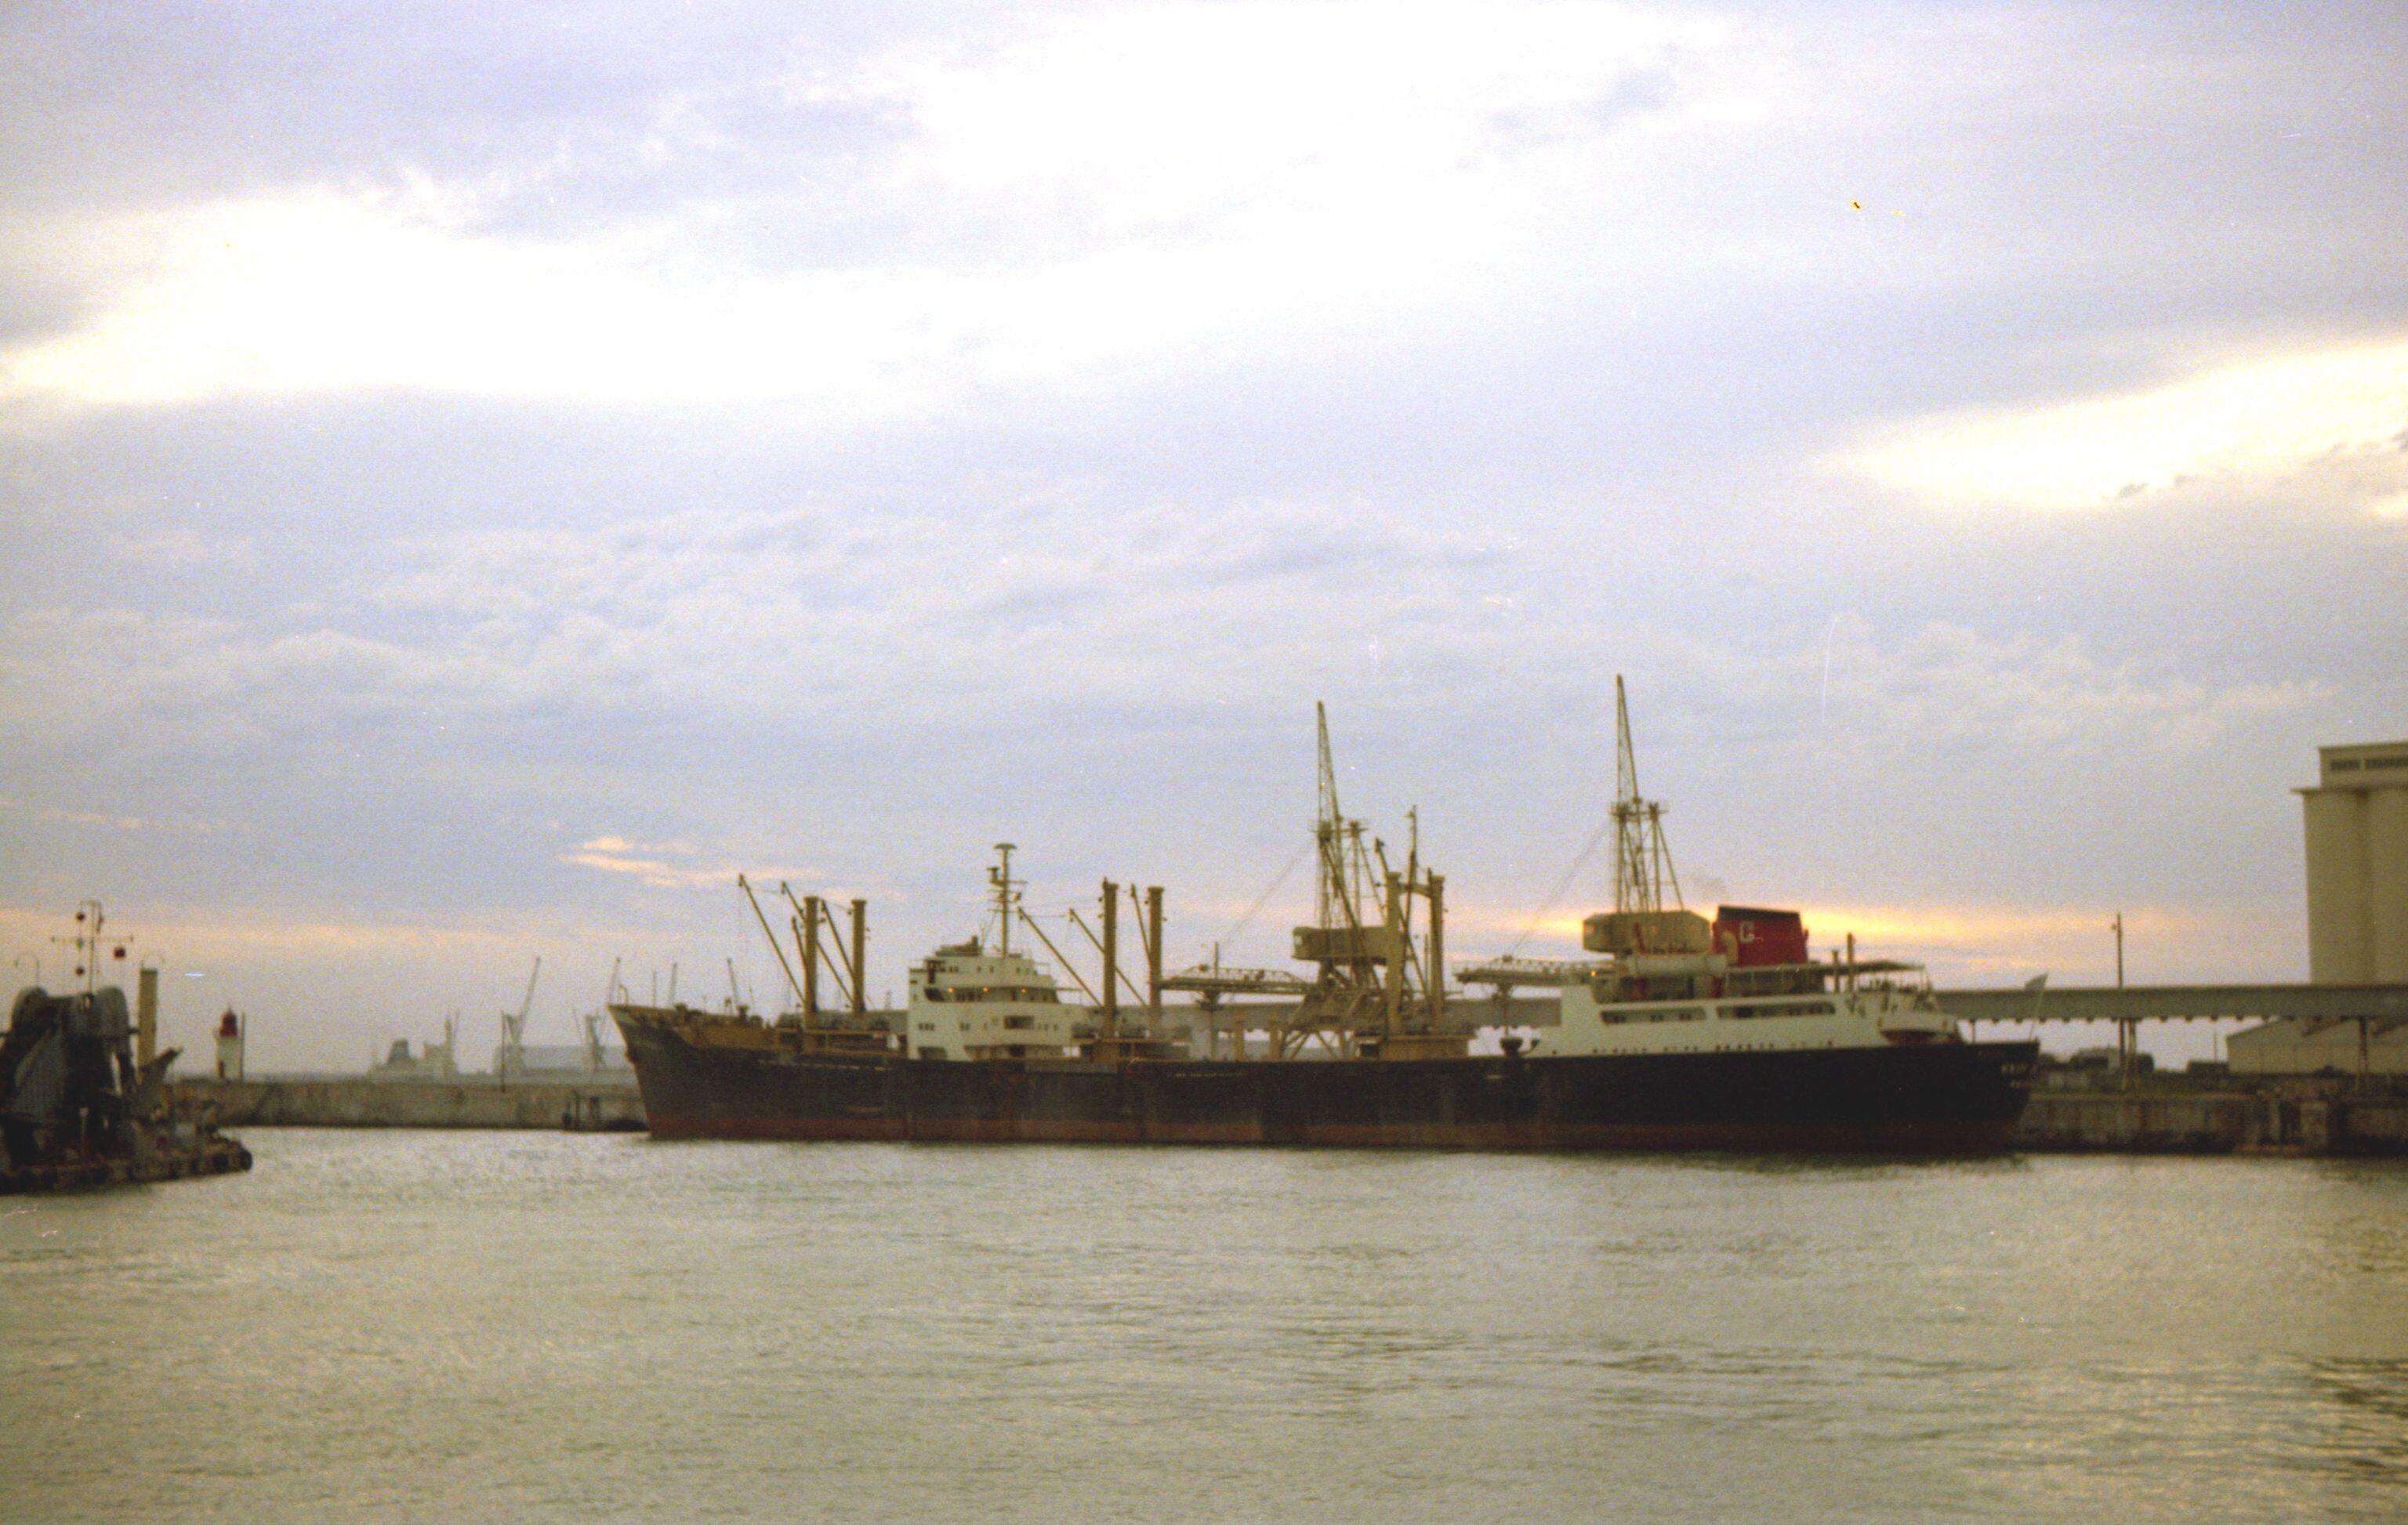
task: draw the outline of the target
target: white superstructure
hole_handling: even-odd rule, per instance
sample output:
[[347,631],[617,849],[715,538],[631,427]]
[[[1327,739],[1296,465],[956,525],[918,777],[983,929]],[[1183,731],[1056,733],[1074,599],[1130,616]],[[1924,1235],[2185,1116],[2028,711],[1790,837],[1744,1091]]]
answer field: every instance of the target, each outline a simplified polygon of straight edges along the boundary
[[1064,1057],[1075,1043],[1074,1022],[1083,1009],[1062,1002],[1053,976],[1025,953],[986,948],[975,937],[967,943],[941,948],[910,970],[908,1008],[909,1053],[915,1058],[962,1060]]
[[1559,1027],[1544,1035],[1535,1052],[1556,1055],[1734,1052],[1885,1048],[1891,1045],[1961,1041],[1956,1021],[1939,1009],[1928,986],[1893,977],[1916,972],[1897,963],[1850,966],[1813,964],[1737,967],[1723,954],[1623,959],[1570,978],[1562,991]]
[[1663,828],[1664,806],[1641,796],[1626,691],[1616,677],[1617,794],[1612,816],[1616,831],[1614,909],[1584,919],[1583,946],[1602,961],[1542,965],[1510,959],[1465,972],[1465,978],[1492,984],[1553,983],[1562,987],[1559,1026],[1533,1048],[1541,1055],[1682,1054],[1864,1048],[1962,1041],[1956,1020],[1940,1011],[1920,968],[1890,962],[1856,962],[1851,936],[1846,962],[1812,962],[1803,921],[1796,911],[1725,905],[1713,922],[1685,907]]
[[976,936],[964,943],[941,947],[910,970],[906,1027],[909,1057],[937,1060],[981,1060],[1067,1057],[1074,1049],[1076,1021],[1087,1015],[1083,1008],[1062,1003],[1054,977],[1032,957],[1010,948],[1010,927],[1019,911],[1019,883],[1009,873],[1012,843],[998,844],[999,864],[988,871],[997,939],[991,948]]

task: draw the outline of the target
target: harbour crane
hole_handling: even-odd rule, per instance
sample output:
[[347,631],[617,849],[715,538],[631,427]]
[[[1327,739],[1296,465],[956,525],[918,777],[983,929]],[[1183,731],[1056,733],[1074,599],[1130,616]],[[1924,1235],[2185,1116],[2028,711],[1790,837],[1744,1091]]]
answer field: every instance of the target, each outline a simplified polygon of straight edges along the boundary
[[601,1007],[580,1017],[584,1039],[584,1065],[589,1074],[603,1069],[604,1061],[601,1024],[609,1006],[618,1000],[620,960],[615,960],[606,986],[605,998]]
[[540,955],[535,958],[521,1006],[514,1016],[507,1012],[500,1014],[504,1038],[497,1057],[497,1071],[504,1080],[518,1078],[523,1072],[523,1028],[531,1008],[540,969]]

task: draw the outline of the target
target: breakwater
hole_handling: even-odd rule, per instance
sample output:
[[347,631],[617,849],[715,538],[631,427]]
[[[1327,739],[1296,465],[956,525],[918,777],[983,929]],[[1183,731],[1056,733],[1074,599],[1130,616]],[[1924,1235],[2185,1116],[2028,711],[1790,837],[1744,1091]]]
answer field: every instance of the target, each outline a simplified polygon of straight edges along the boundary
[[212,1108],[220,1125],[562,1130],[586,1132],[640,1131],[646,1126],[641,1096],[631,1079],[523,1080],[506,1083],[472,1078],[388,1080],[337,1076],[242,1079],[190,1078],[172,1083],[178,1098]]

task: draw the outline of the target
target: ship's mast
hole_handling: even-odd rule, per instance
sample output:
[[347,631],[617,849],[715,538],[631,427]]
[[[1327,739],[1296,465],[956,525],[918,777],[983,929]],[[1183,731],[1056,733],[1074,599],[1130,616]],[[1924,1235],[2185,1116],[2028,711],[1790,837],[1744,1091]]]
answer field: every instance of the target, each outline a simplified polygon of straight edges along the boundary
[[1684,902],[1662,827],[1663,805],[1641,797],[1623,677],[1616,676],[1617,797],[1612,813],[1616,835],[1614,902],[1617,912],[1652,911],[1684,908]]
[[996,845],[1000,865],[989,871],[990,885],[994,892],[998,929],[997,953],[1009,953],[1010,929],[1019,899],[1020,882],[1012,879],[1010,874],[1010,858],[1016,845],[1006,842]]
[[86,976],[86,997],[93,997],[97,991],[101,944],[105,917],[100,901],[93,900],[79,908],[76,920],[82,922],[85,919],[85,907],[89,908],[90,915],[88,947],[79,939],[78,950],[85,955],[80,972]]
[[1317,924],[1324,929],[1360,926],[1360,914],[1349,849],[1360,850],[1361,824],[1346,820],[1339,800],[1325,704],[1316,703],[1318,793],[1315,835],[1319,870],[1317,877]]
[[[52,937],[53,946],[70,946],[75,955],[74,974],[85,982],[87,997],[95,994],[98,989],[104,939],[105,914],[98,899],[79,902],[74,918],[77,932],[70,937]],[[113,957],[122,962],[126,957],[126,945],[131,939],[120,935],[114,942]],[[36,978],[40,973],[36,959]]]

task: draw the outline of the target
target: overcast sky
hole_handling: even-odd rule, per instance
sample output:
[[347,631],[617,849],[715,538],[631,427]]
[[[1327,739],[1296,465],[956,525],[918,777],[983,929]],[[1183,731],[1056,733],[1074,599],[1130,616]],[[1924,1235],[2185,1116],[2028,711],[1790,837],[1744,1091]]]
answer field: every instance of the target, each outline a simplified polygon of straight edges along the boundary
[[874,991],[938,939],[971,932],[990,844],[1012,839],[1048,917],[1111,877],[1168,886],[1171,962],[1273,960],[1311,886],[1281,874],[1310,829],[1314,700],[1329,703],[1346,805],[1395,842],[1417,805],[1425,856],[1449,873],[1454,951],[1566,953],[1611,885],[1600,857],[1547,903],[1611,804],[1612,675],[1629,680],[1642,768],[1691,898],[1803,905],[1816,935],[1928,962],[1944,983],[2107,979],[2120,908],[2135,980],[2305,977],[2299,804],[2318,745],[2408,735],[2408,37],[2398,7],[1268,4],[948,7],[9,6],[0,22],[0,937],[22,976],[88,894],[169,969],[169,1034],[190,1041],[228,1000],[253,1012],[261,1063],[349,1065],[462,1009],[476,1051],[543,954],[531,1040],[565,1041],[616,959],[715,1000],[729,959],[763,1002],[780,980],[731,883],[738,869],[870,902]]

